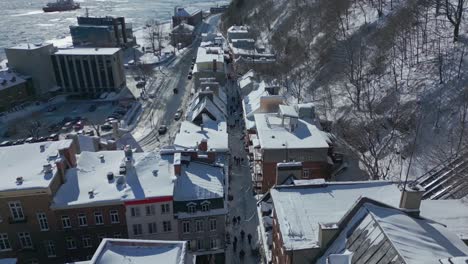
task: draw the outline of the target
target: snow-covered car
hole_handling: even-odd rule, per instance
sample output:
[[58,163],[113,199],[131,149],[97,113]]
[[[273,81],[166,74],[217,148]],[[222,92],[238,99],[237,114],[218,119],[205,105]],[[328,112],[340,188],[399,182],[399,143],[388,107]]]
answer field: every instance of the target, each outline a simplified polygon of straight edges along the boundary
[[174,119],[177,120],[179,120],[181,118],[182,114],[183,111],[180,109],[175,113]]
[[167,131],[167,127],[163,125],[164,126],[160,126],[158,130],[158,133],[161,135],[166,133]]

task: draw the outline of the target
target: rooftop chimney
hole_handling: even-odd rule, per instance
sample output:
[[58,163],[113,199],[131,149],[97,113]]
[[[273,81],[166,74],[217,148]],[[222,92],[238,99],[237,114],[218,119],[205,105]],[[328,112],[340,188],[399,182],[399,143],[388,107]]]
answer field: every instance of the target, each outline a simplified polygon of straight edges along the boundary
[[44,152],[45,150],[45,144],[41,144],[40,147],[40,152]]
[[46,173],[51,173],[52,171],[52,165],[48,163],[47,163],[43,165],[43,171]]
[[415,212],[414,213],[414,214],[419,215],[419,211],[423,195],[425,192],[425,190],[421,185],[417,184],[407,184],[401,192],[400,206],[399,207],[406,210]]
[[181,153],[175,153],[174,156],[174,163],[173,161],[174,169],[174,173],[176,176],[180,176],[181,174],[181,155],[182,157]]
[[23,177],[21,176],[16,178],[16,183],[17,185],[21,185],[23,182]]
[[207,139],[202,139],[199,145],[198,146],[199,150],[203,151],[207,151],[208,149],[207,143]]
[[321,248],[325,248],[330,242],[337,233],[339,229],[338,230],[338,225],[334,223],[319,223],[319,243]]

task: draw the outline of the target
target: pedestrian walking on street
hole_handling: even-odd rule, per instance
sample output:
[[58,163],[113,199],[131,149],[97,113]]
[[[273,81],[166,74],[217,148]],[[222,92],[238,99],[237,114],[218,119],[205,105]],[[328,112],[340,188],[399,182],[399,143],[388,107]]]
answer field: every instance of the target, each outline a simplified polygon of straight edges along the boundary
[[237,216],[237,221],[240,225],[241,222],[241,220],[240,216]]
[[245,255],[245,251],[242,249],[241,248],[239,255],[240,259],[242,260],[243,259]]
[[236,252],[237,244],[237,238],[235,235],[233,242],[233,248],[234,252]]
[[241,233],[241,239],[243,242],[245,235],[245,234],[244,230],[241,230],[240,235]]
[[233,221],[233,225],[237,224],[236,223],[236,217],[234,215],[233,219],[232,223]]
[[247,235],[249,246],[251,244],[252,236],[249,232],[248,237]]

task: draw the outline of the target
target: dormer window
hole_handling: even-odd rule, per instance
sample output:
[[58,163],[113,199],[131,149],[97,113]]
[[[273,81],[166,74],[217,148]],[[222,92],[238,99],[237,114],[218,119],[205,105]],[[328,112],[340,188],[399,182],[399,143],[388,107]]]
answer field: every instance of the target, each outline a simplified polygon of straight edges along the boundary
[[195,213],[196,211],[196,204],[194,203],[188,203],[187,205],[188,209],[188,213]]
[[203,212],[209,211],[210,209],[210,203],[209,201],[205,201],[201,203],[201,207]]

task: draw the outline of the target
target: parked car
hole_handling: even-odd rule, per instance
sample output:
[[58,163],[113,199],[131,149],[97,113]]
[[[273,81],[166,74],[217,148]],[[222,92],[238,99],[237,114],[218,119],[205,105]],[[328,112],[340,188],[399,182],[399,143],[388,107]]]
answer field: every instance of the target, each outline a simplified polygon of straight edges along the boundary
[[177,120],[179,120],[182,116],[183,111],[180,109],[175,113],[174,119]]
[[59,134],[54,133],[54,134],[49,135],[48,140],[51,141],[58,141],[59,139]]
[[40,137],[35,141],[38,142],[43,142],[47,141],[47,137]]
[[163,125],[159,127],[158,132],[161,136],[162,135],[166,133],[167,131],[167,127]]
[[188,80],[191,80],[192,79],[192,75],[190,74],[187,76]]
[[30,137],[26,139],[25,142],[26,143],[32,143],[36,142],[36,139],[34,137]]
[[112,125],[108,124],[103,124],[105,125],[101,125],[101,127],[100,127],[102,131],[107,131],[112,129]]
[[9,146],[13,145],[11,141],[5,141],[1,143],[0,142],[0,147]]

